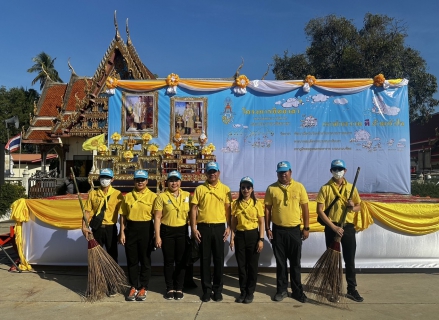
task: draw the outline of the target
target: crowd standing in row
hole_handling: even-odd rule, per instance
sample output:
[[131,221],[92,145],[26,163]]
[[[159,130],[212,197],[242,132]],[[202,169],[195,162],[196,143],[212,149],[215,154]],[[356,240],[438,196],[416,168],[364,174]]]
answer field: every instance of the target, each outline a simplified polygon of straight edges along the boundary
[[[199,244],[200,269],[203,302],[222,300],[224,265],[224,242],[230,240],[230,249],[235,251],[238,268],[240,294],[235,301],[239,303],[249,303],[253,301],[257,281],[259,257],[264,245],[264,232],[271,243],[276,262],[276,292],[273,297],[273,301],[281,301],[288,296],[288,260],[290,268],[291,297],[302,303],[307,301],[301,282],[301,260],[302,242],[309,237],[309,223],[308,196],[304,186],[292,178],[291,164],[287,160],[277,163],[277,181],[267,188],[264,200],[265,210],[254,194],[254,180],[247,176],[241,179],[238,198],[232,201],[230,188],[220,181],[220,169],[217,162],[209,162],[206,167],[206,182],[195,189],[193,196],[181,189],[181,174],[177,171],[169,172],[166,183],[167,189],[158,195],[148,190],[148,171],[138,169],[134,174],[134,189],[124,196],[111,186],[114,176],[113,171],[107,168],[100,171],[100,188],[90,191],[85,207],[86,216],[90,221],[91,230],[83,223],[82,231],[87,240],[92,235],[117,262],[117,242],[124,244],[127,262],[128,279],[131,286],[126,296],[127,301],[142,301],[146,299],[151,272],[151,253],[153,247],[161,248],[163,254],[165,285],[164,299],[182,300],[184,296],[187,242],[189,222],[192,240]],[[346,166],[343,160],[337,159],[332,161],[330,170],[332,177],[320,190],[316,199],[318,216],[325,222],[325,239],[328,247],[336,234],[342,237],[343,257],[346,263],[347,297],[358,302],[364,301],[356,289],[355,258],[356,246],[355,231],[353,223],[354,213],[360,210],[360,198],[355,188],[352,199],[347,199],[353,187],[344,177]],[[339,225],[339,218],[346,207],[348,214],[344,228]],[[117,235],[117,218],[120,213],[120,233]],[[108,288],[109,296],[114,294],[113,288]],[[332,208],[327,215],[324,211],[328,206]],[[211,261],[213,261],[213,276],[211,272]]]

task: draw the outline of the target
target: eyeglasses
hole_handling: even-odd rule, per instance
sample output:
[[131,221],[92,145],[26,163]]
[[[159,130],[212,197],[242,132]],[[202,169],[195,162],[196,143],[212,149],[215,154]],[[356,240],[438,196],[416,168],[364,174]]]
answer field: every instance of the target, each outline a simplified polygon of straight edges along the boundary
[[241,190],[251,190],[252,187],[250,186],[241,186]]
[[135,179],[134,181],[137,183],[141,183],[146,181],[146,179]]
[[332,169],[331,170],[331,171],[336,172],[344,171],[346,169],[342,168],[334,168]]

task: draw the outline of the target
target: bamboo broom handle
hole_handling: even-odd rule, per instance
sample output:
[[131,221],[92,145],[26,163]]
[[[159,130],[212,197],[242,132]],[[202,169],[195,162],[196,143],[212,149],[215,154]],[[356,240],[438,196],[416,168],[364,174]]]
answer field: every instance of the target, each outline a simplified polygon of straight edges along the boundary
[[84,206],[80,195],[76,179],[73,168],[71,167],[70,166],[71,174],[72,172],[74,182],[78,197],[78,199],[80,203],[81,209],[82,209],[83,219],[85,223],[87,228],[89,229],[89,224],[86,217],[85,212]]
[[[351,191],[349,196],[348,201],[352,199],[352,198],[357,181],[359,175],[360,169],[360,167],[358,167],[356,173]],[[339,223],[342,228],[344,227],[347,214],[347,205],[344,209],[343,213],[340,219],[340,221]]]

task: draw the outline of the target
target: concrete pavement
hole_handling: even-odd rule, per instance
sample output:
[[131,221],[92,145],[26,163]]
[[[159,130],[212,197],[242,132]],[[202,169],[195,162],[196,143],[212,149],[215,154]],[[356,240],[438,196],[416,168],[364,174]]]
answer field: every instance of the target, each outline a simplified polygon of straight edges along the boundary
[[[318,304],[310,298],[308,303],[302,304],[290,298],[286,298],[281,302],[272,302],[271,297],[275,292],[275,271],[270,269],[260,273],[254,302],[248,305],[235,303],[234,299],[239,293],[237,275],[231,270],[227,270],[224,279],[223,301],[203,303],[200,299],[201,291],[199,277],[195,271],[195,281],[199,287],[186,292],[183,301],[168,301],[163,298],[164,288],[164,279],[160,268],[154,269],[147,298],[145,302],[126,302],[121,294],[111,298],[106,298],[99,302],[92,304],[84,302],[79,293],[85,291],[87,280],[87,268],[35,266],[35,272],[11,273],[7,271],[11,264],[4,254],[0,252],[0,318],[5,320],[21,318],[34,319],[94,319],[98,318],[105,319],[194,319],[198,320],[235,319],[408,319],[437,319],[439,312],[439,275],[438,270],[397,270],[404,273],[389,273],[389,271],[377,273],[359,273],[357,279],[359,291],[365,300],[360,304],[347,299],[345,304],[339,304],[340,307]],[[7,252],[16,257],[10,246]],[[303,279],[308,275],[304,272]]]

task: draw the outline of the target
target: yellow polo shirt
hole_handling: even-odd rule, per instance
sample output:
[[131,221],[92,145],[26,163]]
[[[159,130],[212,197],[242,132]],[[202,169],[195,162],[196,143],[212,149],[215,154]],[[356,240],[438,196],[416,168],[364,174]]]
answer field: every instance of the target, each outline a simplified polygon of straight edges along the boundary
[[[330,181],[321,187],[317,196],[316,201],[318,203],[324,204],[324,208],[327,208],[332,202],[335,199],[336,195],[332,187],[338,188],[338,186],[332,178]],[[335,223],[339,223],[342,214],[346,206],[346,201],[340,198],[336,202],[331,209],[328,218]],[[353,185],[349,183],[344,179],[343,186],[341,190],[341,196],[347,200],[352,190]],[[346,218],[345,223],[354,223],[354,219],[356,212],[348,211]],[[353,193],[352,200],[355,204],[359,204],[361,201],[357,189],[355,188]]]
[[206,182],[195,189],[194,195],[190,203],[198,206],[197,223],[225,223],[226,219],[225,204],[230,204],[232,200],[230,188],[219,181],[215,186],[212,186]]
[[307,192],[302,184],[291,179],[290,183],[285,190],[280,183],[276,182],[272,184],[267,188],[264,201],[265,205],[272,205],[271,216],[272,222],[278,226],[289,227],[295,227],[301,223],[301,209],[300,205],[305,204],[309,202]]
[[[100,213],[101,209],[106,200],[106,208],[102,224],[105,225],[111,225],[117,222],[118,215],[120,212],[121,205],[123,201],[123,197],[122,193],[118,190],[110,186],[106,194],[104,194],[101,188],[95,189],[89,192],[87,201],[85,203],[84,210],[90,212],[90,219],[95,215]],[[105,199],[110,196],[108,200]]]
[[152,220],[152,214],[153,204],[157,196],[156,194],[151,191],[146,187],[142,192],[138,192],[134,190],[126,194],[124,201],[122,205],[122,210],[121,215],[126,216],[127,220],[134,221],[148,221]]
[[189,208],[190,198],[190,193],[180,189],[180,195],[176,198],[168,189],[162,193],[156,198],[153,211],[162,211],[161,223],[167,226],[176,227],[182,226],[187,224]]
[[237,230],[242,231],[252,230],[258,228],[258,218],[265,216],[263,207],[261,202],[257,200],[255,205],[253,199],[250,199],[246,201],[244,200],[240,201],[236,200],[233,201],[231,207],[231,214],[237,218]]

